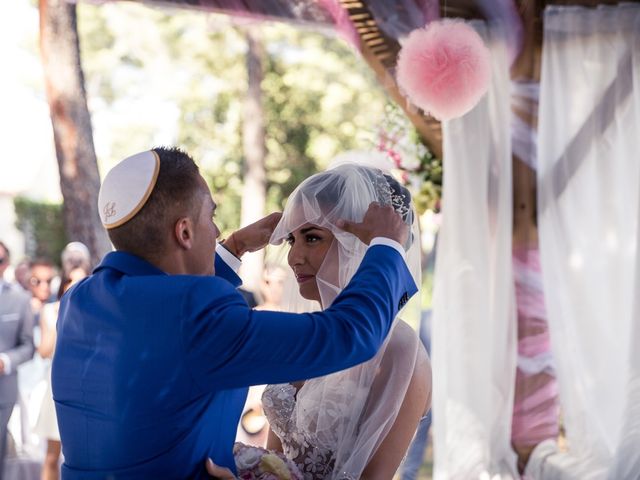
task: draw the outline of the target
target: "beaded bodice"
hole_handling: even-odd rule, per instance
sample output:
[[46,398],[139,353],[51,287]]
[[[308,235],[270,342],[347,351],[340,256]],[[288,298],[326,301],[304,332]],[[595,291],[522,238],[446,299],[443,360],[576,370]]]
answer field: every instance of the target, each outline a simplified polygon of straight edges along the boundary
[[[297,391],[293,385],[287,384],[268,385],[265,389],[262,399],[264,411],[269,421],[272,431],[280,438],[284,454],[290,459],[294,461],[302,472],[305,480],[318,480],[328,478],[332,475],[335,459],[333,451],[329,448],[321,446],[323,442],[302,431],[298,427],[295,416],[296,395]],[[348,480],[349,476],[341,476],[341,478]]]

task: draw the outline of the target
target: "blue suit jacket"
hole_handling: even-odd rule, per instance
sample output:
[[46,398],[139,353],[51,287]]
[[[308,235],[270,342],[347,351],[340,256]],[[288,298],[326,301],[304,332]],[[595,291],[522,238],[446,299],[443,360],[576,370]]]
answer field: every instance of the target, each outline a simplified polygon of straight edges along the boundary
[[110,252],[92,275],[72,288],[62,299],[59,313],[58,338],[52,373],[52,384],[65,460],[63,472],[64,479],[123,478],[207,478],[204,464],[207,457],[236,471],[231,450],[249,385],[290,381],[316,377],[347,368],[371,358],[381,345],[400,306],[417,289],[399,253],[386,246],[370,247],[358,272],[330,309],[318,313],[296,314],[250,310],[235,288],[241,281],[227,265],[216,259],[216,276],[167,275],[140,258],[123,252]]

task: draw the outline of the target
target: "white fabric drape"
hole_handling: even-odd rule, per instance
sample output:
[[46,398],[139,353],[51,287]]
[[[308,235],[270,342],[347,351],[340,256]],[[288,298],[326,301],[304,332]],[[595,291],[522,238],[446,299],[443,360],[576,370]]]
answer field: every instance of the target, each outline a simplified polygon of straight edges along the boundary
[[556,360],[560,396],[569,449],[566,461],[551,461],[541,478],[617,479],[637,479],[640,474],[640,395],[639,334],[640,310],[634,306],[640,284],[640,265],[637,260],[640,199],[640,6],[628,4],[594,9],[575,7],[551,7],[545,11],[539,121],[538,166],[538,205],[540,248],[553,353]]
[[443,123],[443,144],[446,169],[444,177],[443,216],[435,272],[433,322],[433,355],[434,479],[517,478],[515,456],[510,447],[511,421],[516,363],[516,333],[511,265],[512,198],[511,131],[509,63],[505,46],[499,35],[489,33],[481,24],[478,28],[492,52],[492,81],[489,92],[476,107],[462,118]]

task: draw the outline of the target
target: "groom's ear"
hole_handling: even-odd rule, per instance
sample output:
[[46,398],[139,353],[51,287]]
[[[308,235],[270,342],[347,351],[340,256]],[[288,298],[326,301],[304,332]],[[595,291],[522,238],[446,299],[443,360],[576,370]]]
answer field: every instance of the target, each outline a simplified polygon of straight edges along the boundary
[[180,248],[187,250],[191,249],[193,245],[193,241],[194,227],[192,220],[188,217],[182,217],[178,219],[174,225],[174,236],[176,241]]

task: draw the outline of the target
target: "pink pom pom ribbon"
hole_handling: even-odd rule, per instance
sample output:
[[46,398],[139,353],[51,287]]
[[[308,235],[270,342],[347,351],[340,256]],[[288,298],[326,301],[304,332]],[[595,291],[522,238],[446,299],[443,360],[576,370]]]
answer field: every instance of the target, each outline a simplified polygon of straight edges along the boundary
[[429,23],[424,29],[415,29],[405,41],[400,52],[397,67],[397,79],[399,87],[412,103],[437,119],[448,120],[464,115],[476,105],[488,89],[491,77],[490,54],[482,39],[475,30],[463,22],[448,19]]

